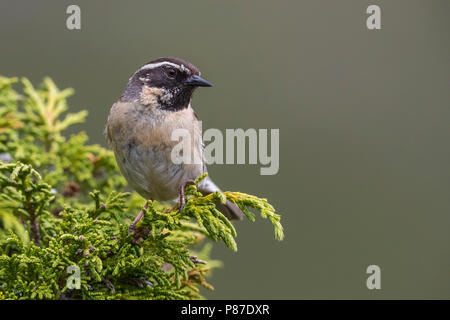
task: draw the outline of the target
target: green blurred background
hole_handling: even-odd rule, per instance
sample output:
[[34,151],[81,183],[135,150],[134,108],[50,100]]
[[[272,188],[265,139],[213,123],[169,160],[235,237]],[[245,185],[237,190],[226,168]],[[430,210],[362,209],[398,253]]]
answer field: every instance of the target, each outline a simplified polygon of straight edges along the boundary
[[[48,74],[61,87],[74,87],[77,94],[69,100],[72,110],[88,109],[90,114],[84,127],[93,142],[105,145],[103,131],[110,106],[120,95],[132,73],[147,61],[162,56],[178,56],[193,62],[215,86],[210,89],[199,89],[192,104],[203,121],[203,128],[280,128],[280,172],[274,176],[259,176],[259,166],[235,165],[213,165],[208,170],[222,188],[267,197],[283,217],[286,239],[282,242],[275,242],[270,222],[258,220],[255,224],[245,221],[237,224],[239,252],[235,253],[220,244],[214,246],[213,257],[224,261],[225,267],[215,272],[211,280],[217,291],[204,293],[211,299],[450,298],[450,77],[450,0],[414,1],[309,0],[305,1],[218,0],[174,1],[2,1],[0,5],[0,74],[8,76],[28,76],[35,84]],[[73,32],[66,29],[66,8],[70,3],[81,6],[82,30]],[[382,30],[370,31],[366,28],[366,9],[369,4],[379,4],[382,11]],[[372,264],[381,266],[381,290],[367,290],[366,285],[366,267]]]

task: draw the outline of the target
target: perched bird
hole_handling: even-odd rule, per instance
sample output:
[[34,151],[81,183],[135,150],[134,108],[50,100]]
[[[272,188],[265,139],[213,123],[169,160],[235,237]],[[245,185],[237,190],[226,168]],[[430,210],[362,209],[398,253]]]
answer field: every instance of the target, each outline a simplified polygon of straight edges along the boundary
[[[200,72],[193,64],[178,58],[159,58],[148,63],[137,70],[129,80],[126,89],[117,102],[111,107],[106,127],[107,139],[114,152],[119,168],[131,187],[146,199],[152,200],[165,201],[173,200],[179,197],[179,208],[181,212],[184,207],[184,188],[199,176],[207,171],[203,153],[204,148],[201,130],[197,116],[190,103],[194,90],[198,87],[209,87],[213,85],[199,76]],[[172,159],[172,149],[179,141],[172,141],[172,132],[176,129],[185,129],[189,132],[193,146],[190,150],[192,158],[201,160],[193,163],[182,163],[176,164]],[[224,204],[218,202],[215,207],[224,214],[227,218],[239,220],[243,218],[243,212],[234,204],[228,201]],[[197,186],[200,192],[207,194],[220,190],[208,176]],[[142,217],[142,211],[132,225],[133,228]]]

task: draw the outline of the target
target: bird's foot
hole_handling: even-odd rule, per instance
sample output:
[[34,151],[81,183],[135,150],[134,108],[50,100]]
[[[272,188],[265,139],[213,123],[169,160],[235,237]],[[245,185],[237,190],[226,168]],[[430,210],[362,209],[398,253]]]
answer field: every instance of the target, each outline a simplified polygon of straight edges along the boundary
[[191,180],[188,180],[182,184],[180,188],[179,197],[179,201],[178,205],[179,211],[181,214],[186,204],[185,192],[185,188],[189,185],[195,185],[195,181]]
[[[144,213],[144,210],[142,209],[141,209],[138,215],[130,226],[128,230],[128,234],[132,233],[135,230],[137,223],[141,221],[143,217]],[[144,209],[147,210],[149,205],[148,200],[144,206]]]

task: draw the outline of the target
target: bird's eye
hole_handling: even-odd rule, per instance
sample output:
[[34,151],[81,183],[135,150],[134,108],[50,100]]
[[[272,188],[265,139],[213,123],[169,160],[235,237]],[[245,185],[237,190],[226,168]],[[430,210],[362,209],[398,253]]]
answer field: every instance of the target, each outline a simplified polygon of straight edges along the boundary
[[166,75],[170,78],[173,79],[175,78],[177,73],[175,69],[171,68],[166,71]]

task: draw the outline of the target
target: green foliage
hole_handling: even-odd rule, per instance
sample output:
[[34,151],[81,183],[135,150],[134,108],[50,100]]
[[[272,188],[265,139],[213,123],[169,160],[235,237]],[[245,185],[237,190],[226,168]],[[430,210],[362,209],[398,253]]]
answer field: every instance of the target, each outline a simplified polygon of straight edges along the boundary
[[[199,287],[214,289],[205,279],[211,270],[221,266],[221,262],[210,259],[211,244],[207,243],[200,250],[200,243],[206,238],[224,242],[230,249],[237,250],[235,228],[215,207],[214,202],[230,200],[239,206],[251,222],[256,216],[248,209],[255,208],[274,225],[276,238],[280,240],[284,237],[279,217],[267,200],[236,192],[214,193],[203,197],[194,184],[186,189],[187,202],[182,214],[176,209],[171,211],[156,201],[150,201],[143,218],[132,233],[128,232],[129,224],[143,206],[144,200],[134,193],[125,192],[125,180],[119,173],[112,153],[98,145],[87,145],[87,135],[83,132],[65,138],[62,131],[71,125],[85,121],[87,111],[65,114],[68,109],[66,99],[74,92],[70,89],[59,90],[48,77],[37,90],[27,79],[22,79],[23,95],[13,89],[17,79],[0,77],[0,299],[200,299]],[[80,272],[80,289],[71,287],[69,269],[75,266]]]

